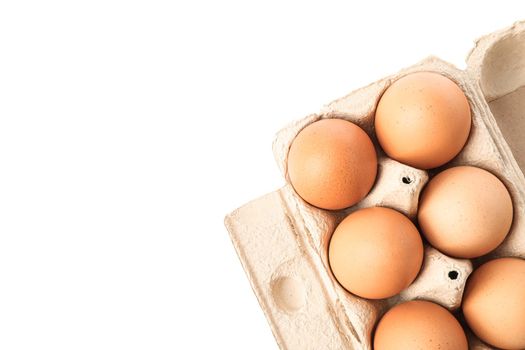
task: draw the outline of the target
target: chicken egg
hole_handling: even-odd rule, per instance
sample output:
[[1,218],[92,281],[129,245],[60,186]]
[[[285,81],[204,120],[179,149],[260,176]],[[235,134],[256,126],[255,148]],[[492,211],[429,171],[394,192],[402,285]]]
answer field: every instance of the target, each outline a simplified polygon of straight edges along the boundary
[[422,233],[433,246],[448,255],[461,258],[475,258],[494,250],[505,238],[510,229],[513,218],[513,204],[509,193],[504,184],[495,176],[489,172],[480,168],[469,166],[458,166],[446,170],[436,175],[427,185],[424,189],[420,200],[418,212],[418,220]]
[[353,205],[365,197],[371,189],[375,181],[377,170],[377,158],[374,146],[368,135],[358,126],[350,122],[340,119],[322,119],[307,126],[296,136],[291,145],[288,155],[287,168],[290,181],[297,194],[307,202],[319,208],[333,210],[342,209]]
[[443,307],[428,301],[419,300],[402,303],[389,310],[381,319],[375,331],[374,340],[374,350],[468,350],[468,345],[466,335],[460,324],[452,314]]
[[391,158],[408,165],[422,169],[434,168],[443,165],[452,159],[461,151],[467,140],[471,125],[471,113],[469,103],[464,93],[456,83],[440,74],[429,72],[419,72],[407,75],[397,80],[384,92],[377,106],[375,117],[375,127],[377,138],[383,149]]
[[517,258],[501,258],[487,262],[474,271],[468,279],[463,298],[462,310],[468,325],[479,338],[489,344],[502,349],[515,350],[525,349],[525,260]]
[[378,299],[387,298],[395,295],[410,285],[416,277],[421,267],[423,259],[423,245],[419,232],[412,222],[404,215],[392,209],[381,207],[373,207],[355,211],[344,219],[337,227],[330,240],[328,256],[331,269],[338,282],[348,291],[358,296],[371,299]]

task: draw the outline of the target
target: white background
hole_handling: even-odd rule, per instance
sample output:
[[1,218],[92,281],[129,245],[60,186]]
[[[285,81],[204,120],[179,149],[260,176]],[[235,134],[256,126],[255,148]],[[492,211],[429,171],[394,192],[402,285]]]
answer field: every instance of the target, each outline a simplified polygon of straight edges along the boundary
[[524,1],[441,1],[437,2],[369,1],[125,1],[4,1],[0,3],[0,349],[277,349],[275,343],[223,225],[224,215],[248,201],[276,189],[284,184],[270,150],[274,134],[287,123],[316,111],[327,102],[433,54],[464,68],[465,58],[475,38],[525,18]]

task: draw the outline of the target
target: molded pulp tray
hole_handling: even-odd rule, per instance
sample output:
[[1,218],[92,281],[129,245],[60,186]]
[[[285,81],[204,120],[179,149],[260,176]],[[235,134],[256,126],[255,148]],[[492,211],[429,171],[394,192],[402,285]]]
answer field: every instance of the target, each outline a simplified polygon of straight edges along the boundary
[[[473,268],[486,260],[504,256],[525,257],[525,138],[523,134],[525,130],[525,21],[515,24],[510,28],[486,36],[478,40],[468,59],[468,67],[464,72],[435,57],[430,57],[419,63],[334,101],[320,111],[291,124],[277,134],[273,149],[278,166],[287,180],[286,186],[251,202],[227,215],[225,222],[238,255],[281,349],[342,349],[371,350],[372,331],[382,314],[398,302],[415,299],[427,299],[438,303],[452,311],[460,306],[464,285]],[[423,267],[413,284],[396,296],[385,300],[366,300],[348,293],[334,280],[327,262],[327,247],[331,234],[342,218],[359,208],[379,205],[396,209],[413,219],[416,215],[420,191],[435,173],[456,165],[473,165],[490,171],[499,177],[509,189],[514,205],[514,220],[511,230],[504,243],[487,256],[472,260],[452,259],[427,245]],[[441,73],[456,82],[463,90],[469,100],[472,112],[472,127],[467,144],[454,160],[442,167],[429,172],[404,165],[386,157],[379,147],[373,132],[374,113],[378,100],[391,83],[402,76],[416,71],[431,71]],[[366,198],[354,206],[340,211],[328,211],[316,208],[306,203],[295,193],[288,180],[286,165],[289,146],[300,130],[309,124],[323,118],[342,118],[353,122],[362,127],[372,139],[378,153],[378,177],[372,190]],[[468,331],[470,349],[491,349]],[[458,273],[456,280],[449,278],[450,270]]]

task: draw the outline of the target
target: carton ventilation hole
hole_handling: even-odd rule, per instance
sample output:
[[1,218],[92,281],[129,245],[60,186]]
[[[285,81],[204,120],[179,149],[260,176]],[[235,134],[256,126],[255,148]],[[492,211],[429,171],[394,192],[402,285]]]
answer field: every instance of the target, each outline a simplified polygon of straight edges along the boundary
[[459,273],[457,271],[453,270],[452,270],[448,272],[448,275],[449,279],[454,280],[455,280],[459,277]]
[[409,176],[406,176],[402,177],[402,182],[405,184],[409,184],[413,182],[413,181]]

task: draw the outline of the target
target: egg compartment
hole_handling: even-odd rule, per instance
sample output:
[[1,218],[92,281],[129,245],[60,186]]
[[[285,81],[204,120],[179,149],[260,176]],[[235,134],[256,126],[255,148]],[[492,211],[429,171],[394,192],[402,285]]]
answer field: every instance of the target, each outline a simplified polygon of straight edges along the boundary
[[[225,222],[241,261],[281,349],[372,349],[371,340],[374,327],[382,314],[392,306],[402,301],[422,298],[436,302],[453,311],[460,306],[463,289],[468,275],[482,260],[505,256],[525,257],[524,199],[525,179],[516,161],[525,153],[519,133],[523,121],[518,118],[523,103],[525,80],[525,22],[521,22],[508,29],[480,39],[469,57],[469,69],[462,71],[435,57],[431,57],[414,66],[358,90],[325,106],[319,114],[314,114],[293,123],[277,134],[273,147],[278,166],[289,183],[281,189],[249,203],[227,216]],[[472,261],[451,258],[426,245],[422,269],[413,284],[396,296],[385,300],[366,300],[348,293],[334,279],[327,262],[327,248],[330,237],[339,221],[351,212],[363,207],[382,206],[393,208],[414,219],[416,214],[419,194],[431,175],[425,171],[413,168],[386,157],[379,147],[373,132],[374,113],[378,100],[391,83],[404,75],[420,71],[433,71],[447,76],[460,86],[469,100],[472,112],[472,126],[468,141],[461,153],[451,162],[436,171],[459,165],[471,165],[486,169],[500,178],[506,185],[513,199],[514,209],[514,221],[509,235],[497,249],[482,259]],[[302,128],[322,118],[341,118],[361,126],[371,137],[378,151],[378,173],[375,185],[367,197],[353,207],[340,211],[329,211],[316,208],[306,203],[295,193],[288,180],[286,165],[288,149],[294,138]],[[491,349],[470,334],[469,345],[471,349]],[[500,79],[500,71],[512,67],[506,74],[513,79]]]

